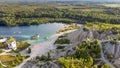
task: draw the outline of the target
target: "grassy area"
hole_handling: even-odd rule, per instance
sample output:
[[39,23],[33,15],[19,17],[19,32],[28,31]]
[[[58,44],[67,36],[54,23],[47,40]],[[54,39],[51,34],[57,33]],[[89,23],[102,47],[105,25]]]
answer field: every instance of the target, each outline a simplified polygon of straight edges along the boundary
[[25,49],[31,45],[29,44],[28,44],[26,40],[24,40],[20,42],[17,42],[17,51],[20,51]]
[[0,50],[0,53],[4,52],[2,51],[4,50]]
[[55,42],[55,44],[69,44],[70,42],[66,37],[66,35],[62,35],[64,36],[60,36]]
[[120,25],[112,24],[99,23],[88,23],[85,25],[86,29],[90,29],[92,27],[97,30],[97,31],[101,33],[109,29],[111,29],[111,30],[113,34],[119,34],[120,32]]
[[103,6],[110,7],[120,7],[120,4],[103,4]]
[[28,57],[26,56],[22,56],[19,54],[15,56],[7,55],[0,55],[0,59],[3,64],[7,66],[6,68],[11,68],[19,64],[24,60],[26,60],[24,59]]

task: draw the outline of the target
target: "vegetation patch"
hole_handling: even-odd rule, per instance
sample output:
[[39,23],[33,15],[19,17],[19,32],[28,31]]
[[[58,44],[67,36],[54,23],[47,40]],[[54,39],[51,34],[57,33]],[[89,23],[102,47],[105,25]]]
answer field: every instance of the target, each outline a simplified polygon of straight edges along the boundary
[[69,44],[71,42],[67,39],[63,38],[58,38],[55,43],[56,44]]
[[66,47],[64,46],[57,46],[56,50],[57,49],[62,49]]
[[14,67],[19,64],[24,60],[29,57],[25,56],[21,56],[21,54],[19,54],[15,56],[9,55],[0,55],[0,59],[3,64],[7,66],[6,68],[10,68]]
[[108,30],[109,30],[114,34],[119,34],[120,32],[120,25],[112,24],[107,24],[98,22],[96,23],[86,23],[85,26],[87,29],[91,29],[92,28],[96,29],[99,33],[102,33]]
[[120,4],[103,4],[103,6],[116,8],[119,7],[120,7]]
[[43,61],[48,61],[52,60],[51,55],[50,57],[50,52],[48,52],[47,56],[43,55],[40,56],[36,56],[36,60]]
[[[66,3],[62,3],[61,5],[57,5],[57,3],[53,5],[48,3],[43,5],[44,4],[39,3],[39,4],[28,3],[22,4],[24,3],[16,3],[18,4],[12,3],[0,3],[1,8],[0,9],[1,13],[0,11],[0,26],[24,26],[35,25],[51,22],[55,22],[72,23],[78,23],[85,24],[87,22],[99,22],[119,24],[120,18],[119,14],[120,16],[119,4],[105,4],[101,6],[100,4],[96,6],[95,4],[88,4],[82,3],[84,4],[80,3],[76,4],[70,2],[69,4],[68,1],[66,5]],[[115,8],[108,8],[108,6],[113,7],[117,7]],[[25,9],[22,8],[24,7]],[[116,9],[117,8],[119,9]],[[115,10],[117,11],[114,11]]]
[[[99,65],[95,65],[97,64],[93,62],[95,62],[94,58],[101,58],[100,46],[99,45],[97,40],[92,41],[94,42],[84,42],[80,43],[75,47],[76,53],[72,55],[59,58],[58,61],[58,63],[60,63],[62,67],[63,68],[96,68],[100,67],[101,68],[105,68],[104,66],[104,63]],[[107,67],[106,68],[108,68],[110,67],[106,64]]]
[[15,51],[21,51],[29,47],[30,46],[29,42],[28,44],[26,40],[22,40],[24,41],[17,42],[17,50]]
[[0,50],[0,53],[4,52],[2,51],[4,50]]

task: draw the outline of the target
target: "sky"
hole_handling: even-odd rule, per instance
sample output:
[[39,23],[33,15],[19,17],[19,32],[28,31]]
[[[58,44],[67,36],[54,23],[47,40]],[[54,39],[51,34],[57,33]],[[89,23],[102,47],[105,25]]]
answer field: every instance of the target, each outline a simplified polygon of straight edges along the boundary
[[9,1],[14,2],[19,1],[26,2],[26,1],[30,2],[34,2],[45,1],[86,1],[99,2],[120,2],[120,0],[0,0],[2,2]]

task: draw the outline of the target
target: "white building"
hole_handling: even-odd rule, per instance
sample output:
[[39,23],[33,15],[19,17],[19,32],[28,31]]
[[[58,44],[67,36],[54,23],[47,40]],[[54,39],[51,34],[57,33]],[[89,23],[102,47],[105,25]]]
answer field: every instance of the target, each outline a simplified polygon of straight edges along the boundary
[[6,38],[2,38],[4,39],[0,39],[0,43],[2,43],[6,41],[8,39]]
[[16,41],[14,41],[9,43],[8,44],[8,48],[15,50],[17,49],[16,45]]

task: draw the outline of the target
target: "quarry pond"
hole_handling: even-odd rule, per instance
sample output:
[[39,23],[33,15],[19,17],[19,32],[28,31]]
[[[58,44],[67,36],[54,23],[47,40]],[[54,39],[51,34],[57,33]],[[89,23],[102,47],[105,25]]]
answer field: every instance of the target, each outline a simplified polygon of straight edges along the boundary
[[[60,23],[49,23],[45,24],[37,25],[27,26],[23,26],[9,27],[0,27],[0,36],[9,37],[9,36],[13,36],[17,41],[25,40],[29,41],[27,42],[31,44],[34,43],[38,43],[46,41],[50,39],[51,37],[52,39],[52,37],[56,32],[57,31],[62,28],[64,28],[64,24]],[[34,35],[36,35],[37,33],[40,37],[40,38],[36,40],[35,38],[34,40],[32,39],[31,41],[30,37]]]

